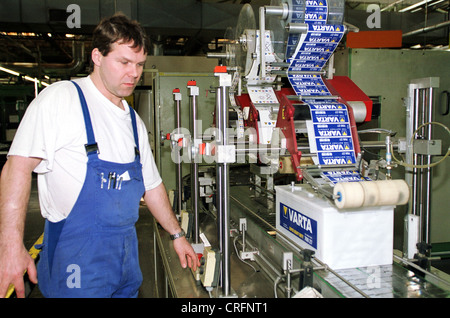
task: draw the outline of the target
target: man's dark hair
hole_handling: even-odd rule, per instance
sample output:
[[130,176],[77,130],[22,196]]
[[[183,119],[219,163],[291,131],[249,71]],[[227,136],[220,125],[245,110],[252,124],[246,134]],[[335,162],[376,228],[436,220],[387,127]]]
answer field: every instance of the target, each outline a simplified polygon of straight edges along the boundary
[[131,20],[121,13],[119,13],[107,18],[103,19],[95,29],[93,33],[92,47],[93,49],[97,48],[104,57],[111,51],[111,45],[116,42],[123,43],[133,43],[132,48],[144,49],[144,53],[148,53],[149,45],[149,40],[142,26],[137,21]]

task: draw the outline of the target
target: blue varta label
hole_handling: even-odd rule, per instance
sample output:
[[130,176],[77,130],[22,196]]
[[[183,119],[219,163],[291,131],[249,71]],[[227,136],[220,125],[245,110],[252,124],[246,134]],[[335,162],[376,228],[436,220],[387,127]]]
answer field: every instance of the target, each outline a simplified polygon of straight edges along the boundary
[[280,225],[309,245],[317,250],[317,221],[284,204],[280,202]]
[[349,122],[348,113],[346,109],[342,110],[319,110],[311,111],[312,119],[314,123],[347,123]]
[[317,151],[344,151],[353,150],[353,142],[351,138],[352,137],[341,137],[339,138],[316,138],[316,143]]
[[362,176],[358,171],[352,170],[346,170],[342,171],[328,171],[322,172],[322,176],[329,180],[330,181],[334,184],[338,183],[339,182],[350,182],[369,181],[373,181],[368,177]]
[[349,125],[347,124],[315,124],[314,127],[315,136],[320,137],[344,137],[351,136],[351,130]]
[[355,151],[335,151],[331,152],[318,152],[319,163],[323,165],[348,165],[355,164],[356,162],[356,158],[354,152]]

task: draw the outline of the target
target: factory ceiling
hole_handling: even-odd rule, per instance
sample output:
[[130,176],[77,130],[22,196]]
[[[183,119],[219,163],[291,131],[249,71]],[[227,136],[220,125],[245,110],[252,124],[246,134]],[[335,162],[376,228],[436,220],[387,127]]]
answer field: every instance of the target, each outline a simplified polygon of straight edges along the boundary
[[[257,20],[259,7],[284,2],[284,0],[96,0],[0,0],[0,66],[15,70],[21,73],[40,78],[46,75],[58,79],[88,73],[92,30],[102,17],[111,15],[119,11],[139,21],[146,29],[152,41],[151,55],[204,55],[208,52],[222,50],[220,39],[224,37],[227,27],[235,27],[241,10],[244,4],[248,3],[252,5]],[[402,30],[403,34],[403,48],[438,49],[449,49],[449,12],[450,0],[350,0],[345,2],[344,21],[364,31],[377,30]],[[373,13],[379,15],[378,27],[369,26],[368,19],[374,19]],[[77,4],[80,10],[73,9],[72,4]],[[77,21],[73,13],[80,13]]]

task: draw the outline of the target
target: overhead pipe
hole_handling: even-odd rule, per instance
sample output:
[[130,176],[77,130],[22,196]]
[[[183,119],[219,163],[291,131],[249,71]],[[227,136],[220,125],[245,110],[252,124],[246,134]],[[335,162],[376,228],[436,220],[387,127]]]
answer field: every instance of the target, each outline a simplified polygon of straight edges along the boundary
[[46,63],[12,62],[2,63],[2,65],[13,69],[17,71],[21,71],[25,73],[31,73],[30,70],[31,69],[45,70],[45,74],[56,76],[67,76],[74,75],[80,71],[84,67],[85,63],[85,45],[83,41],[73,41],[72,51],[73,53],[73,60],[67,64],[61,63]]
[[405,33],[401,36],[403,37],[406,37],[419,34],[428,32],[432,31],[449,26],[450,26],[450,20],[443,22],[430,26],[419,29]]

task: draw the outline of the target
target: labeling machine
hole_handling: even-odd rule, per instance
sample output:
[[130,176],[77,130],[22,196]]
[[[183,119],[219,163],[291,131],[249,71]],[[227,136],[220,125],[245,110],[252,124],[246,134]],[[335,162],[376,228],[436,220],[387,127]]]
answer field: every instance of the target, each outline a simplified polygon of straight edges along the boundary
[[[182,225],[198,252],[202,265],[197,272],[187,277],[167,261],[165,266],[174,295],[194,297],[449,297],[450,283],[428,267],[426,236],[418,222],[428,211],[417,211],[427,205],[416,195],[423,183],[411,178],[393,179],[391,170],[403,165],[408,171],[432,168],[431,161],[421,161],[431,155],[427,152],[418,153],[414,150],[415,140],[431,144],[427,129],[431,124],[418,107],[426,111],[429,103],[422,104],[414,97],[416,93],[432,95],[432,89],[440,84],[437,78],[416,80],[408,89],[408,118],[406,139],[396,137],[394,132],[375,128],[368,133],[384,134],[385,140],[377,145],[386,154],[383,160],[365,160],[359,136],[358,125],[371,120],[373,101],[347,76],[334,76],[333,55],[347,32],[358,32],[356,27],[344,23],[344,1],[273,0],[270,5],[259,8],[259,27],[251,5],[244,5],[235,28],[228,29],[225,35],[227,42],[223,51],[207,55],[222,61],[213,72],[218,82],[213,84],[216,103],[209,133],[198,132],[196,125],[198,110],[198,88],[195,81],[189,81],[185,89],[190,101],[190,133],[183,133],[177,117],[177,127],[163,138],[169,143],[177,165],[177,186],[173,200]],[[405,218],[405,251],[394,251],[394,209],[402,204],[411,206]],[[190,173],[188,178],[181,178],[181,152],[188,157]],[[159,247],[171,255],[172,250],[163,232],[158,232]],[[180,91],[179,87],[173,91],[179,117]],[[398,160],[394,153],[405,155],[405,161]]]

